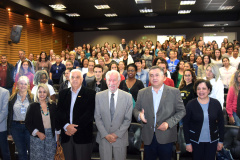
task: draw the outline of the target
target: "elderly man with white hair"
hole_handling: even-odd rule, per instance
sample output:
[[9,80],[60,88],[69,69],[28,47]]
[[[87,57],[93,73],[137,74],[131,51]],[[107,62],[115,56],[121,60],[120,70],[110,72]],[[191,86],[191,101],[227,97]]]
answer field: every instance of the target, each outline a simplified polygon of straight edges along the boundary
[[77,69],[73,69],[70,74],[70,78],[71,88],[63,89],[59,94],[59,98],[57,110],[57,122],[56,128],[61,130],[61,141],[65,158],[67,160],[91,160],[92,147],[93,129],[93,124],[95,104],[95,96],[96,92],[95,91],[85,87],[82,85],[83,77],[82,72]]
[[120,82],[120,73],[114,70],[112,70],[107,72],[106,77],[107,82],[108,90],[97,93],[96,97],[95,116],[94,114],[96,124],[98,129],[97,139],[96,140],[99,145],[100,158],[103,160],[112,160],[113,156],[115,160],[126,160],[126,154],[128,143],[128,129],[131,122],[133,105],[132,100],[132,96],[128,93],[118,89]]

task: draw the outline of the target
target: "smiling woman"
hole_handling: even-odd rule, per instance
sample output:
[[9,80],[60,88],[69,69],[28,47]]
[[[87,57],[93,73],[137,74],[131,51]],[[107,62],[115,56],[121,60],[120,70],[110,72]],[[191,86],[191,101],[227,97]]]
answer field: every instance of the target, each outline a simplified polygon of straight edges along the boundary
[[195,82],[194,88],[196,92],[198,97],[189,102],[186,107],[186,115],[184,118],[184,125],[183,125],[185,141],[186,141],[186,150],[193,153],[193,159],[215,159],[216,151],[221,150],[223,146],[224,130],[224,122],[222,110],[221,105],[218,100],[208,97],[212,90],[212,85],[208,80],[200,79]]

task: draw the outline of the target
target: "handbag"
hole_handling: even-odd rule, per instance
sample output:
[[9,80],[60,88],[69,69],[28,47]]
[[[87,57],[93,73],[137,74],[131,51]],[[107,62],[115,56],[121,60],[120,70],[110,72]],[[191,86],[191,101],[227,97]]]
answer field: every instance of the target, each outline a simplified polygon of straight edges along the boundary
[[222,150],[217,152],[216,160],[234,160],[231,154],[230,150],[227,149],[223,147]]
[[63,154],[63,149],[59,141],[57,141],[57,144],[56,153],[54,157],[54,160],[65,160],[64,153]]

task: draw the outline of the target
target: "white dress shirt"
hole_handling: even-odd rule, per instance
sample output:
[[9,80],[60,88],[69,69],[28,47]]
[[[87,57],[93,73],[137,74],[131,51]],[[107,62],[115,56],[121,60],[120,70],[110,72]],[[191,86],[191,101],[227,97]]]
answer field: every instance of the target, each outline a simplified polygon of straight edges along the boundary
[[238,66],[240,62],[240,57],[234,58],[235,57],[230,57],[229,59],[231,66],[236,67],[234,68],[238,69]]
[[73,110],[75,103],[76,100],[79,92],[81,88],[81,85],[77,90],[77,92],[76,93],[72,91],[72,87],[71,90],[71,101],[70,116],[70,124],[69,123],[65,124],[64,129],[66,131],[68,130],[66,129],[68,125],[73,124],[72,123],[73,117]]
[[235,67],[231,66],[230,65],[228,69],[227,69],[224,67],[219,68],[220,75],[223,83],[224,84],[224,88],[229,88],[229,84],[232,76],[236,71],[237,69]]

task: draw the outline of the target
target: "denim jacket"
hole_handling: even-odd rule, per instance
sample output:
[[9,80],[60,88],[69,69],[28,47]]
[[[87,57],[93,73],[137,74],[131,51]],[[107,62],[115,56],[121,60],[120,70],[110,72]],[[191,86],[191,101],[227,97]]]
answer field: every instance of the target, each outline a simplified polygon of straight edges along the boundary
[[148,87],[149,81],[149,75],[147,71],[143,70],[141,70],[141,74],[140,77],[137,73],[135,77],[135,78],[142,81],[144,86],[144,87]]

